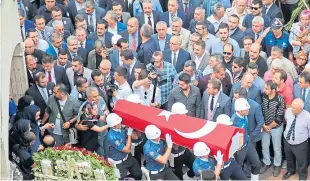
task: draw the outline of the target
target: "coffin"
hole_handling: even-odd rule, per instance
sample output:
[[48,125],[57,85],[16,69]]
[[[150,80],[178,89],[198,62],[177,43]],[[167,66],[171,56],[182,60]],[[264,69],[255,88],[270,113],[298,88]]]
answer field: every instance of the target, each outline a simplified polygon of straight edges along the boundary
[[158,127],[162,131],[161,138],[165,140],[165,134],[169,133],[172,137],[174,143],[192,150],[195,143],[200,141],[206,143],[210,147],[211,151],[210,155],[214,156],[219,149],[223,153],[225,162],[243,145],[244,130],[236,127],[219,124],[214,122],[188,116],[184,115],[175,114],[171,112],[151,107],[129,102],[125,100],[118,100],[113,111],[123,118],[122,124],[140,131],[143,132],[147,126],[152,124]]

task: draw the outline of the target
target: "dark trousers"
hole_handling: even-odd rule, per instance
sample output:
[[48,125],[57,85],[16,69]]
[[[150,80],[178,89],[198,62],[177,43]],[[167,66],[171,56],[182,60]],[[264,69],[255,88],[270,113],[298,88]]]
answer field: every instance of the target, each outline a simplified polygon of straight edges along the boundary
[[142,143],[140,144],[139,145],[135,147],[134,157],[137,161],[140,167],[141,167],[141,158],[143,154],[143,145],[145,144]]
[[177,176],[174,173],[171,168],[167,168],[167,166],[163,171],[156,174],[151,174],[150,172],[150,179],[153,180],[179,180]]
[[287,163],[287,170],[290,172],[295,173],[296,169],[296,160],[299,172],[299,180],[306,180],[308,175],[308,168],[307,170],[308,165],[307,158],[306,160],[308,153],[307,154],[308,148],[308,140],[304,141],[304,142],[297,145],[293,145],[289,144],[285,139],[284,142],[284,149],[286,157]]
[[[298,5],[298,2],[294,4],[282,4],[281,2],[281,7],[283,14],[285,22],[285,23],[289,22],[290,19],[293,11],[295,10],[293,9],[296,9]],[[295,19],[298,20],[298,18]]]
[[168,110],[168,102],[164,103],[166,104],[161,105],[161,109],[166,110]]
[[183,172],[182,168],[184,163],[189,169],[189,171],[187,173],[189,177],[193,177],[195,176],[192,168],[193,163],[195,159],[195,157],[187,148],[184,153],[184,154],[174,158],[174,166],[173,170],[176,176],[181,180],[183,180]]
[[229,166],[225,168],[222,169],[220,175],[221,180],[231,180],[229,179],[236,180],[247,180],[247,178],[240,165],[234,160],[232,160]]
[[240,164],[240,166],[242,166],[246,158],[248,160],[251,167],[251,173],[255,175],[259,174],[259,173],[261,166],[261,162],[258,155],[256,150],[253,144],[250,140],[248,140],[248,144],[239,151],[235,153],[235,158],[236,162]]
[[137,160],[135,160],[131,154],[129,152],[127,160],[121,163],[116,165],[116,166],[119,170],[121,178],[120,179],[120,180],[124,180],[127,176],[128,170],[130,174],[128,177],[132,177],[136,180],[141,180],[142,178],[142,173],[141,168],[138,163]]

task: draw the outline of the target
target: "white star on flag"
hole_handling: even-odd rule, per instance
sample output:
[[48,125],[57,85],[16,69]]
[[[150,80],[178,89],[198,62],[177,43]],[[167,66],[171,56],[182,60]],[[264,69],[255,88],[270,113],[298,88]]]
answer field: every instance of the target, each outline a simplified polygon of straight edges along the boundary
[[171,115],[177,114],[175,113],[164,110],[159,114],[156,116],[165,116],[167,123]]

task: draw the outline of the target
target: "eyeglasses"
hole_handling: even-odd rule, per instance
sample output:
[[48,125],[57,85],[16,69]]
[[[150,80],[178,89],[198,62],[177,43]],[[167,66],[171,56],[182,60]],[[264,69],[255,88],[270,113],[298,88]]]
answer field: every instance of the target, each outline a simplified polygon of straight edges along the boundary
[[147,92],[145,90],[144,94],[144,98],[146,101],[147,97]]
[[223,52],[224,55],[231,55],[233,53],[229,52]]
[[252,10],[257,10],[261,7],[251,7]]

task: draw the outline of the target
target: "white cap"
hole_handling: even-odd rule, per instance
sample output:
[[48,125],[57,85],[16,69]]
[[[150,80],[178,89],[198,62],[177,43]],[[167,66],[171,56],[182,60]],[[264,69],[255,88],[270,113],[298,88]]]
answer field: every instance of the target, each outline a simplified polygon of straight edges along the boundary
[[188,113],[188,111],[183,103],[179,102],[177,102],[173,104],[171,110],[171,112],[178,114],[184,114]]
[[160,137],[161,133],[161,130],[157,127],[154,125],[148,125],[145,129],[145,134],[148,140],[149,139],[155,139],[159,137]]
[[203,156],[205,156],[209,154],[210,152],[210,148],[203,142],[199,142],[195,143],[195,144],[193,148],[194,155],[198,157]]
[[235,102],[235,111],[241,111],[250,109],[250,106],[247,100],[243,98],[238,98]]
[[106,120],[107,122],[107,124],[109,127],[113,127],[122,122],[122,118],[118,115],[115,113],[111,113],[107,116]]
[[130,94],[129,96],[128,94],[127,101],[134,103],[141,104],[141,102],[142,102],[140,97],[136,94]]
[[117,42],[121,37],[122,39],[122,36],[117,34],[118,35],[114,35],[111,39],[112,44],[115,45],[117,44]]
[[219,115],[216,119],[216,122],[220,124],[228,125],[232,125],[233,124],[230,117],[229,116],[225,114],[223,114]]

